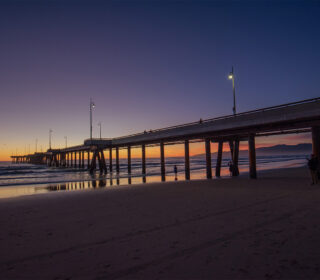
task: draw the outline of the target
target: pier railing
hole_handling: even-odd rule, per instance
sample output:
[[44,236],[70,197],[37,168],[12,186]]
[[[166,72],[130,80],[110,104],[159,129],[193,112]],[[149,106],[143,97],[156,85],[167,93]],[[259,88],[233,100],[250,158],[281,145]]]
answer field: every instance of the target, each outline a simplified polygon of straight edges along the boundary
[[219,117],[211,118],[188,123],[157,129],[137,133],[113,138],[113,140],[118,140],[130,137],[140,136],[145,134],[146,133],[152,133],[170,130],[180,128],[186,127],[194,125],[198,125],[203,123],[207,123],[220,120],[225,120],[238,117],[240,116],[244,116],[256,113],[270,111],[293,106],[303,104],[309,103],[318,102],[320,101],[320,97],[309,99],[308,99],[300,101],[288,103],[280,105],[275,106],[267,107],[260,109],[252,110],[236,114],[237,115],[227,115]]

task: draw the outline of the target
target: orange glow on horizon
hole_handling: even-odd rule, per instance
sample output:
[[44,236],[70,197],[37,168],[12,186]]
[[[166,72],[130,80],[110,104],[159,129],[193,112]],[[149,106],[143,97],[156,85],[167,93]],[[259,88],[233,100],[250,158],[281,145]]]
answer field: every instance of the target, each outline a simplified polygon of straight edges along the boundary
[[[268,147],[281,144],[294,145],[301,143],[311,143],[311,133],[305,133],[303,134],[281,135],[256,138],[256,148]],[[10,156],[14,154],[18,151],[18,155],[24,155],[23,151],[25,150],[25,144],[24,147],[13,148],[14,143],[9,147],[5,146],[1,147],[0,152],[0,161],[11,161]],[[165,145],[165,157],[184,157],[184,144],[177,144],[175,145]],[[191,143],[189,148],[190,152],[190,156],[192,156],[205,153],[205,145],[203,141],[198,143]],[[160,146],[154,146],[152,147],[146,147],[146,158],[160,158]],[[131,158],[141,158],[141,148],[135,147],[131,149]],[[123,159],[127,158],[127,149],[124,148],[119,150],[119,158]],[[240,150],[248,150],[248,145],[246,141],[242,141],[244,142],[240,142]],[[211,152],[213,153],[217,152],[218,147],[218,143],[211,143]],[[226,152],[230,151],[229,145],[226,141],[223,146],[223,151]],[[109,151],[105,150],[104,154],[106,159],[109,159]],[[113,148],[112,156],[115,161],[116,156],[116,152]],[[85,153],[85,159],[87,159],[87,153]],[[34,153],[34,150],[29,153]]]

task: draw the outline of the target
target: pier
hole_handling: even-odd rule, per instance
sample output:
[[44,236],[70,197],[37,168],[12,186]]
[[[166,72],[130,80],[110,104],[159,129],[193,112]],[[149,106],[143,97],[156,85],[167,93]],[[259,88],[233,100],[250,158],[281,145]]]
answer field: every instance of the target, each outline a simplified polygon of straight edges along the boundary
[[[63,149],[51,149],[43,153],[36,153],[32,155],[12,156],[12,162],[19,163],[46,164],[50,166],[69,168],[88,169],[91,173],[97,169],[103,174],[113,170],[113,163],[112,151],[115,151],[116,174],[120,173],[119,160],[119,149],[127,149],[127,162],[128,174],[131,175],[131,148],[141,148],[142,176],[146,176],[146,149],[150,146],[160,146],[161,178],[165,182],[165,151],[166,145],[184,144],[185,154],[185,179],[190,180],[190,166],[189,143],[203,142],[205,146],[206,162],[206,172],[208,180],[212,178],[211,154],[211,143],[218,143],[218,149],[215,176],[220,178],[223,146],[229,145],[233,167],[232,176],[239,176],[238,162],[240,142],[248,142],[249,176],[253,179],[257,178],[255,137],[311,132],[313,152],[320,159],[320,98],[316,98],[246,112],[209,119],[191,123],[159,129],[111,139],[86,139],[83,144]],[[109,167],[105,159],[104,151],[109,151]],[[85,163],[85,155],[87,160]]]

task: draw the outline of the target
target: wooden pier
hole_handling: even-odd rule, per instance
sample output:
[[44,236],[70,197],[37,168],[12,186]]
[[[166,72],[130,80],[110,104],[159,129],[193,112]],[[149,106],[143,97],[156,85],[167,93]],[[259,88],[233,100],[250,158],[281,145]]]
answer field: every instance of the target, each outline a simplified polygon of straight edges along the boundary
[[[189,144],[193,142],[204,141],[206,158],[206,172],[208,180],[212,178],[211,154],[211,143],[218,143],[218,149],[215,176],[220,178],[221,170],[223,144],[229,144],[233,168],[232,175],[239,176],[238,166],[240,142],[248,142],[248,150],[250,178],[257,179],[255,137],[285,134],[312,132],[313,153],[320,158],[320,98],[316,98],[287,104],[231,115],[175,126],[155,130],[111,139],[86,139],[82,145],[61,149],[50,149],[46,153],[22,156],[12,156],[12,160],[17,163],[25,162],[45,164],[58,167],[69,168],[87,169],[92,173],[98,168],[101,173],[106,173],[113,170],[113,162],[112,151],[115,150],[116,173],[120,174],[119,155],[119,149],[127,149],[127,166],[128,174],[131,175],[131,148],[141,148],[142,176],[146,176],[146,148],[150,146],[160,146],[160,163],[161,179],[165,182],[165,146],[171,144],[184,144],[185,152],[185,179],[190,180],[190,167]],[[109,169],[107,166],[103,151],[109,151]],[[85,153],[87,157],[87,164],[85,164]]]

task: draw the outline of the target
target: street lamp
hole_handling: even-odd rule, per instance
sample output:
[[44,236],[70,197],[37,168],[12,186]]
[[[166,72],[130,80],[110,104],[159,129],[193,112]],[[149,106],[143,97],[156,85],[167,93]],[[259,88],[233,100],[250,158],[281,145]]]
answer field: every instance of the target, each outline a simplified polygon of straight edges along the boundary
[[235,89],[234,74],[234,69],[232,65],[232,71],[229,73],[228,78],[230,80],[232,80],[233,94],[233,114],[236,115],[236,104]]
[[94,107],[95,109],[95,104],[93,102],[91,98],[90,99],[90,138],[92,141],[92,111]]
[[67,149],[67,136],[64,137],[65,141],[65,146]]
[[100,128],[100,140],[101,138],[101,131],[102,123],[100,122],[99,121],[98,125]]
[[51,139],[53,130],[51,128],[49,131],[49,150],[51,150]]
[[37,153],[37,149],[38,139],[36,137],[35,144],[35,153]]

